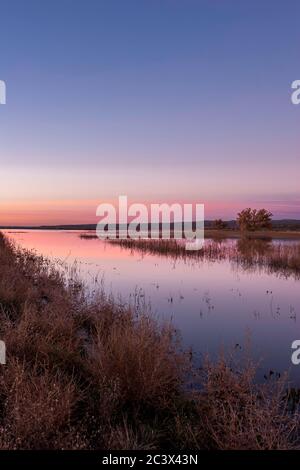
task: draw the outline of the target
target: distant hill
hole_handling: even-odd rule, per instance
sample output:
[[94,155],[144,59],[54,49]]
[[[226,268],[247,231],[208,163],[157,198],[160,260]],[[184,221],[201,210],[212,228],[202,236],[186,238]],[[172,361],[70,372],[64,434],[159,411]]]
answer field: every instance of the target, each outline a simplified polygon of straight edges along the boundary
[[295,231],[300,230],[300,220],[292,219],[284,219],[280,220],[276,220],[272,221],[273,228],[277,230],[288,230]]
[[[26,226],[0,226],[0,229],[19,230],[80,230],[87,231],[96,229],[96,224],[75,224],[71,225],[58,225]],[[273,220],[272,225],[274,230],[300,231],[300,220],[294,219],[281,219],[279,220]],[[237,228],[235,220],[226,221],[228,228],[233,230]],[[214,227],[214,220],[205,220],[205,228],[210,228],[210,229]],[[171,229],[175,228],[173,222],[171,225]],[[174,224],[178,226],[180,224]],[[150,229],[150,223],[149,226]]]
[[[272,226],[274,230],[281,230],[296,231],[300,231],[300,220],[294,219],[282,219],[278,220],[273,220],[272,222]],[[237,228],[237,225],[235,220],[228,220],[230,221],[226,221],[228,228],[233,229]],[[208,228],[213,228],[214,224],[214,221],[210,220],[206,220],[205,223],[205,227]]]

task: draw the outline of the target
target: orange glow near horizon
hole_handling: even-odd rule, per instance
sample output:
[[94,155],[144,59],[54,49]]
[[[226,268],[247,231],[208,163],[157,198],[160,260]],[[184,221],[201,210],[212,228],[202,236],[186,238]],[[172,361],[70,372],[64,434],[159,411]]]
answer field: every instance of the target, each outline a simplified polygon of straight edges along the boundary
[[[68,225],[95,224],[100,220],[96,215],[96,210],[99,204],[103,202],[114,204],[118,213],[118,198],[102,201],[92,199],[74,200],[57,200],[29,201],[22,201],[0,202],[0,226],[29,226],[52,225]],[[265,207],[276,214],[276,207],[273,203],[267,204],[256,204],[244,202],[240,203],[229,201],[205,201],[207,202],[198,201],[196,202],[205,204],[205,219],[223,218],[226,219],[234,219],[237,213],[244,208],[249,206],[258,208]],[[151,203],[160,203],[165,202],[171,204],[176,202],[185,203],[191,202],[195,204],[195,201],[158,201],[144,202],[149,209]],[[128,199],[128,206],[133,202],[142,202]]]
[[96,222],[96,208],[99,202],[92,200],[50,200],[46,201],[17,201],[0,203],[0,226],[30,226],[49,225],[72,224],[87,224]]

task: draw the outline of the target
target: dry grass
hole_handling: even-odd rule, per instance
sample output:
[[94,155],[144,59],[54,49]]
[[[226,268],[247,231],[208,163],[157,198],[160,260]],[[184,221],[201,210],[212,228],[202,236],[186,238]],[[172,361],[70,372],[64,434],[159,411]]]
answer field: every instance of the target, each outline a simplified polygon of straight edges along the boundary
[[[214,365],[207,363],[201,378],[193,368],[188,355],[181,351],[178,338],[170,325],[160,326],[154,319],[118,304],[101,292],[92,299],[86,297],[83,288],[76,282],[68,282],[49,262],[26,251],[18,251],[0,234],[0,337],[7,344],[7,366],[0,366],[0,449],[93,449],[214,448],[218,449],[257,448],[263,449],[294,448],[298,446],[298,413],[288,411],[282,388],[275,384],[268,389],[254,385],[252,368],[247,367],[241,372],[230,369],[224,361]],[[187,387],[188,378],[193,377],[194,387]],[[198,388],[195,375],[201,381]]]
[[199,418],[197,423],[193,422],[178,420],[178,430],[185,441],[185,445],[190,448],[198,448],[228,450],[272,450],[298,448],[299,416],[296,414],[291,414],[288,401],[285,394],[285,380],[270,381],[262,385],[255,384],[256,366],[249,361],[241,370],[238,365],[229,364],[222,356],[217,363],[213,364],[207,359],[201,374],[201,391],[193,393],[196,406],[196,413]]

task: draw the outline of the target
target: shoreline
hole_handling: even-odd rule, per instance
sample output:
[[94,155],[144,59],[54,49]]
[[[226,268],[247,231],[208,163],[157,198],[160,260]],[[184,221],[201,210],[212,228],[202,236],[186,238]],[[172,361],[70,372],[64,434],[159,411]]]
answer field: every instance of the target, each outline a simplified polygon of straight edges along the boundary
[[[221,229],[205,228],[204,233],[204,238],[235,239],[245,238],[254,239],[293,240],[300,240],[300,231],[292,230],[278,230],[276,229],[272,230],[243,232],[238,230],[230,229]],[[15,227],[0,227],[0,231],[6,232],[13,231],[17,232],[36,231],[67,231],[90,232],[96,232],[95,227],[70,226],[28,227]]]

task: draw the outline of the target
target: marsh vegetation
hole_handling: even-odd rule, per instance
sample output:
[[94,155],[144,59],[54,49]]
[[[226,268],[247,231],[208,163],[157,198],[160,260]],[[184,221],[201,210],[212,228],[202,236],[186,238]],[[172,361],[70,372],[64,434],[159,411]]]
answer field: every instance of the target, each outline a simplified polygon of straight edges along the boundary
[[160,239],[156,240],[146,239],[124,239],[110,240],[110,243],[115,243],[126,249],[135,250],[145,253],[156,254],[164,256],[171,256],[175,258],[194,259],[210,261],[218,261],[227,260],[244,268],[249,269],[257,267],[286,276],[300,277],[300,243],[287,245],[282,243],[272,243],[272,240],[240,238],[236,243],[223,243],[219,240],[212,240],[205,243],[202,249],[198,250],[186,250],[184,242],[179,242],[175,240],[166,240]]

